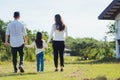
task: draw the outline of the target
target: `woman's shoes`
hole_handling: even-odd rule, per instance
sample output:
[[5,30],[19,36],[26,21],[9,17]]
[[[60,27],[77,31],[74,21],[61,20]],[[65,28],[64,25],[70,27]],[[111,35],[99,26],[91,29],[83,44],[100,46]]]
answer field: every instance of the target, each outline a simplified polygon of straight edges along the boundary
[[61,72],[63,72],[63,69],[60,69]]
[[[55,69],[55,72],[58,72],[58,69]],[[60,69],[61,72],[63,72],[63,69]]]
[[58,72],[58,69],[55,69],[55,72]]

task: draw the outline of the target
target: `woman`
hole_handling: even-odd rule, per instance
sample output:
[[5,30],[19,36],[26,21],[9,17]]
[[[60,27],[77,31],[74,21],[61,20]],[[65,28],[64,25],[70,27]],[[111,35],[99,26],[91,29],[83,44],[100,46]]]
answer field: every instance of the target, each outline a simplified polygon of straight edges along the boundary
[[65,44],[64,43],[67,36],[67,28],[63,22],[61,17],[58,13],[56,16],[55,14],[55,22],[52,27],[51,31],[48,41],[49,43],[51,39],[53,36],[52,48],[53,46],[54,60],[55,70],[57,73],[58,69],[58,53],[60,57],[60,64],[61,68],[60,71],[62,72],[63,71],[64,63],[64,52]]

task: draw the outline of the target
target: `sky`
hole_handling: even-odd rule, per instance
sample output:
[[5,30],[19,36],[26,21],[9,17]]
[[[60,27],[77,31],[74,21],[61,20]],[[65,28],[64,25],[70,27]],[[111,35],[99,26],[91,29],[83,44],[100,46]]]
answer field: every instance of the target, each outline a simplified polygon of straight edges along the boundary
[[[87,37],[94,38],[98,40],[103,40],[106,35],[106,33],[108,30],[107,26],[109,23],[113,23],[115,21],[105,20],[98,20],[98,17],[102,12],[112,1],[113,0],[0,0],[0,19],[1,19],[6,22],[10,20],[14,20],[13,17],[14,10],[15,11],[19,11],[21,15],[21,19],[19,19],[25,23],[27,28],[31,30],[48,31],[46,32],[50,33],[51,28],[54,23],[54,18],[55,14],[60,14],[62,17],[63,21],[66,25],[68,29],[68,35],[73,37],[74,38],[82,38]],[[108,37],[108,41],[112,39]]]

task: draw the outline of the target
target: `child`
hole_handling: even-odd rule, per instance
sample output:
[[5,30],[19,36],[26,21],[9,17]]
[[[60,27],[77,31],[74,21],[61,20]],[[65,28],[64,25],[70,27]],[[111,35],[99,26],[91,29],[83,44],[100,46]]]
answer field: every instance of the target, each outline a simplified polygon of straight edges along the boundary
[[37,32],[35,41],[30,45],[26,45],[26,47],[34,47],[35,45],[36,50],[36,54],[37,68],[37,72],[43,72],[44,70],[44,51],[46,47],[47,49],[47,46],[46,42],[42,39],[42,33],[41,32]]

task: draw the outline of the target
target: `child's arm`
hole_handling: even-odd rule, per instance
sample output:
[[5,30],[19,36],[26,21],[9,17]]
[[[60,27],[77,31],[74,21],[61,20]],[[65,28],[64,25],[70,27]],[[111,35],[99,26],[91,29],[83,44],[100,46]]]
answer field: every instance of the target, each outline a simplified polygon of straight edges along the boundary
[[29,45],[25,45],[25,47],[29,48],[33,48],[35,46],[35,42],[33,42],[33,43]]

